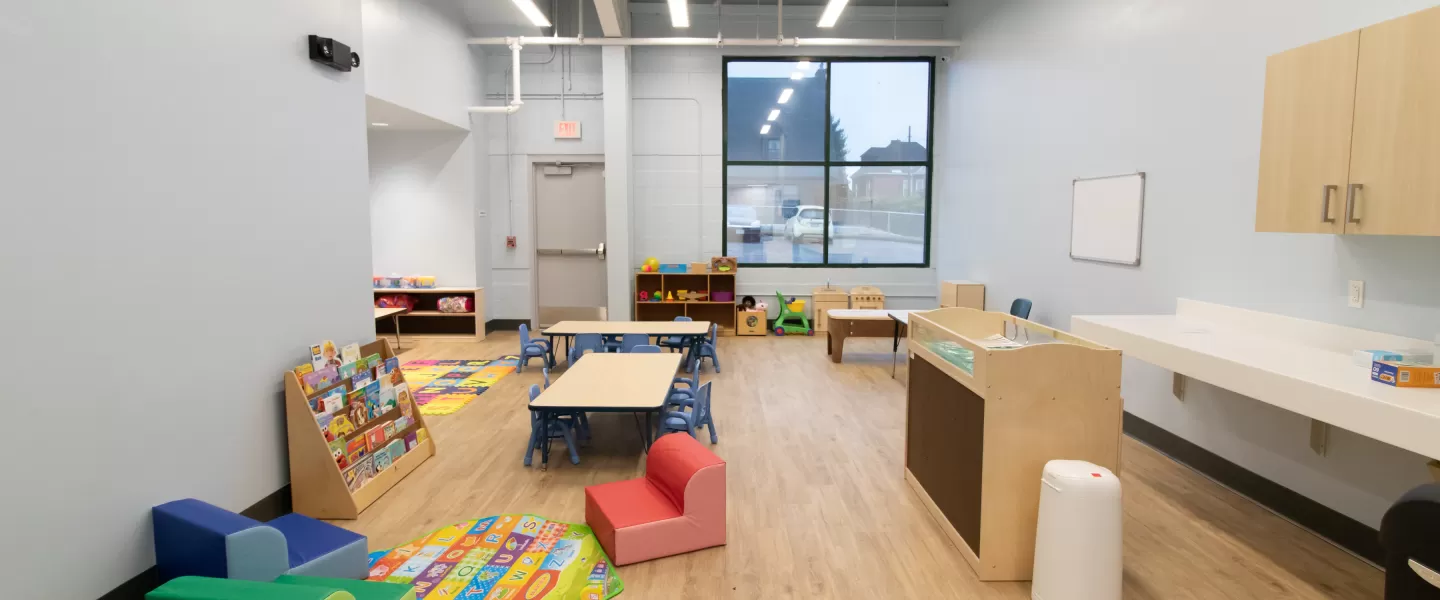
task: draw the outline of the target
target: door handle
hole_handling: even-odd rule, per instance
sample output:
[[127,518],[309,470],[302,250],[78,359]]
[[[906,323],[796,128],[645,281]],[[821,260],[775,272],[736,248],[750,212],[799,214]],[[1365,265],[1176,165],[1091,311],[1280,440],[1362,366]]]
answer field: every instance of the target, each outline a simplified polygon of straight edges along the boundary
[[1354,218],[1354,212],[1356,201],[1356,190],[1363,190],[1363,184],[1355,183],[1350,183],[1347,190],[1346,211],[1346,223],[1360,223],[1360,219]]
[[596,256],[602,260],[605,258],[605,250],[603,242],[598,248],[592,249],[537,249],[537,255],[548,256]]
[[1322,191],[1321,214],[1321,221],[1327,223],[1332,223],[1336,220],[1329,217],[1329,211],[1331,191],[1338,191],[1338,186],[1334,185],[1322,185]]
[[605,243],[601,242],[598,246],[596,250],[596,254],[600,260],[606,260],[606,247]]

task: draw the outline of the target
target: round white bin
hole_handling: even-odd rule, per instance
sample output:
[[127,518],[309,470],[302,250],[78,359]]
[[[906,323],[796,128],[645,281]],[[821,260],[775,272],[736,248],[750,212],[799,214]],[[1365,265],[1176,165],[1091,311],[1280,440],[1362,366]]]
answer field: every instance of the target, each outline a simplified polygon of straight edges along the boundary
[[1036,537],[1034,570],[1032,580],[1032,600],[1118,600],[1121,596],[1122,566],[1122,514],[1120,481],[1109,469],[1083,461],[1056,460],[1048,462],[1043,470]]

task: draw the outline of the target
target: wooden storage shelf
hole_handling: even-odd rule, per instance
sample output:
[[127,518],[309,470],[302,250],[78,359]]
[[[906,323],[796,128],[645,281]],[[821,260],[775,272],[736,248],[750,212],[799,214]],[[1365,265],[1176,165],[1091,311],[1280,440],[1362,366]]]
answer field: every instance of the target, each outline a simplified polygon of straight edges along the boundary
[[709,321],[718,324],[724,334],[733,334],[736,326],[735,301],[698,300],[650,301],[640,301],[637,296],[641,290],[651,294],[658,290],[662,293],[662,298],[679,290],[712,293],[717,292],[735,293],[735,272],[723,273],[655,273],[637,272],[633,294],[636,299],[635,319],[639,321],[653,321],[672,320],[678,316],[688,316],[695,320]]
[[[398,316],[403,321],[400,334],[407,336],[413,335],[420,336],[449,335],[474,336],[476,341],[485,340],[485,327],[484,288],[437,287],[433,288],[373,288],[375,298],[392,295],[410,295],[415,298],[415,308]],[[475,311],[460,313],[440,312],[436,307],[441,296],[471,296]],[[377,335],[395,335],[395,324],[389,318],[376,321]],[[434,319],[429,317],[447,317],[443,319]]]
[[[935,519],[983,581],[1029,580],[1032,573],[1041,476],[1045,462],[1058,459],[1085,460],[1119,473],[1122,403],[1120,395],[1121,353],[1073,335],[1005,314],[962,308],[945,308],[909,314],[910,364],[906,422],[905,477]],[[1004,349],[985,339],[998,334],[1028,345]]]

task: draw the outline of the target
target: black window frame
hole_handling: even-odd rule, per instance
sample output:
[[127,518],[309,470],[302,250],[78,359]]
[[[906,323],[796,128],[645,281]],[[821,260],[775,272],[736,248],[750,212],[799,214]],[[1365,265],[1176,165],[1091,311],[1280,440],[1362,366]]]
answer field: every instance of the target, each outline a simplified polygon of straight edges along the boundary
[[[722,176],[721,197],[722,255],[729,256],[727,223],[729,198],[728,171],[731,166],[821,167],[823,171],[824,221],[822,228],[822,261],[818,263],[738,263],[747,268],[929,268],[931,263],[931,238],[934,162],[935,94],[936,58],[927,56],[895,57],[801,56],[723,56],[721,73],[722,93]],[[732,62],[799,62],[825,63],[826,78],[824,123],[827,128],[824,143],[824,160],[816,161],[729,160],[728,66]],[[828,128],[831,121],[831,83],[833,76],[832,64],[849,62],[922,62],[928,65],[927,100],[926,161],[832,161]],[[833,168],[866,167],[907,167],[922,166],[926,169],[925,186],[923,260],[917,263],[830,263],[830,179]]]

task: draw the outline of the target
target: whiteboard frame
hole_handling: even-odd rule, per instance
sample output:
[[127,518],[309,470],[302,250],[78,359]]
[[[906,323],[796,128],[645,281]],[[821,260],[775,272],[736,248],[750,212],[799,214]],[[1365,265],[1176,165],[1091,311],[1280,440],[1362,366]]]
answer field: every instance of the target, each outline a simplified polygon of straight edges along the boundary
[[[1140,266],[1143,252],[1143,233],[1144,211],[1148,182],[1147,174],[1143,170],[1132,173],[1088,178],[1076,178],[1072,180],[1072,204],[1071,211],[1069,256],[1072,260],[1129,266]],[[1097,258],[1077,256],[1074,253],[1075,187],[1080,182],[1138,176],[1140,177],[1140,208],[1137,225],[1137,246],[1136,257],[1133,262],[1109,260]]]

